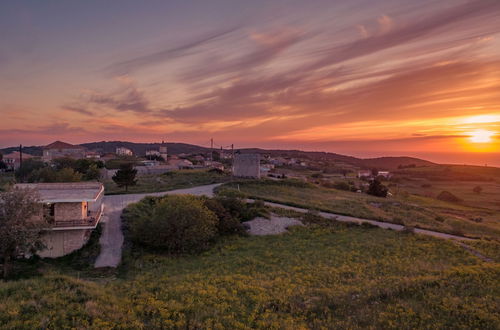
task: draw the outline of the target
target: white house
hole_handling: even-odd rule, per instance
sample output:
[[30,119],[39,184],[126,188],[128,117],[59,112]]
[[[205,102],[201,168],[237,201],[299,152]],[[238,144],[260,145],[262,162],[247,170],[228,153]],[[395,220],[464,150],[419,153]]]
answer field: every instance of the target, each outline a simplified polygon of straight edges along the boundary
[[129,149],[124,147],[119,147],[117,148],[116,149],[116,154],[120,156],[132,156],[133,154],[132,150]]

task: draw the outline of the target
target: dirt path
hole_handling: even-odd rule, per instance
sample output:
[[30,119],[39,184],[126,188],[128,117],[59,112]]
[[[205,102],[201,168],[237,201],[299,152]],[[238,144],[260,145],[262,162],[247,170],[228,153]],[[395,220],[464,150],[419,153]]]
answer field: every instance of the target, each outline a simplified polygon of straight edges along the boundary
[[146,196],[160,196],[172,194],[187,194],[213,196],[213,189],[221,184],[212,184],[190,188],[174,190],[165,192],[151,193],[116,195],[109,195],[104,197],[104,213],[102,221],[104,225],[103,231],[100,238],[101,251],[94,265],[96,268],[105,267],[117,267],[121,260],[123,240],[124,240],[121,228],[121,213],[126,206],[131,203],[137,202]]
[[[368,223],[375,226],[386,229],[390,229],[398,231],[401,231],[405,229],[405,226],[391,223],[359,218],[331,213],[325,212],[319,212],[319,215],[325,218],[343,222],[358,223],[356,224]],[[421,229],[415,228],[413,231],[416,233],[439,238],[444,239],[452,239],[462,241],[472,241],[476,239],[438,232],[430,230]],[[265,202],[265,204],[272,207],[276,207],[291,210],[302,213],[305,213],[309,211],[308,209],[300,208],[277,203]]]

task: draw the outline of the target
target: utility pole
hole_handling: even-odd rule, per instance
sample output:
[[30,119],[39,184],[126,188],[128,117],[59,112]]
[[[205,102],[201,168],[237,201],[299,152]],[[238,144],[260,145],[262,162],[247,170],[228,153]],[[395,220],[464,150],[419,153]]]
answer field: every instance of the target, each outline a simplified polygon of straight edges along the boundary
[[20,159],[20,168],[22,165],[23,160],[22,157],[22,145],[21,143],[19,147]]
[[213,138],[211,138],[211,143],[210,158],[211,162],[213,162]]
[[24,180],[23,176],[22,178],[22,161],[23,163],[22,156],[22,144],[20,144],[19,149],[19,155],[20,153],[19,157],[20,163],[19,167],[21,170],[18,172],[21,174],[20,178],[22,183]]
[[231,144],[231,153],[232,161],[231,159],[232,163],[232,169],[231,174],[234,178],[234,144]]

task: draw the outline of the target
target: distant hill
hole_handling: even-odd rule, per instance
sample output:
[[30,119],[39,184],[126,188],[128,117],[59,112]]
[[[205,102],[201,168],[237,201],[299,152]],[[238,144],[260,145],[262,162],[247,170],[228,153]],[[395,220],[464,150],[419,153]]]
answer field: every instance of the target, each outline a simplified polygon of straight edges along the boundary
[[[400,165],[407,166],[413,164],[418,167],[423,166],[437,165],[436,164],[425,160],[409,157],[384,157],[364,159],[328,152],[314,152],[295,150],[269,150],[256,148],[237,149],[243,153],[254,153],[267,154],[273,156],[277,156],[307,159],[318,161],[335,162],[339,162],[369,169],[373,168],[391,170],[396,170]],[[159,148],[160,143],[138,143],[123,141],[102,141],[80,144],[88,149],[104,153],[108,153],[115,152],[117,147],[125,147],[131,149],[136,155],[144,155],[147,150]],[[210,151],[209,148],[183,143],[167,143],[168,154],[197,153],[206,153]],[[42,156],[42,146],[31,146],[29,147],[23,147],[23,152],[37,156]],[[18,147],[8,147],[0,150],[1,153],[6,154],[18,149]]]
[[[34,156],[42,156],[42,147],[40,146],[23,146],[23,152]],[[17,147],[10,147],[2,149],[0,149],[0,153],[5,154],[3,155],[10,153],[14,151],[19,151],[19,146],[15,146]]]
[[417,167],[425,166],[436,165],[435,163],[417,158],[409,157],[381,157],[377,158],[362,159],[362,162],[365,167],[385,169],[392,170],[397,169],[399,165],[403,166],[414,165]]
[[369,169],[373,168],[389,170],[396,170],[400,165],[404,166],[413,165],[413,163],[416,167],[436,165],[435,163],[417,158],[409,157],[384,157],[363,159],[329,152],[312,152],[296,150],[267,150],[255,148],[251,148],[249,149],[241,149],[241,152],[246,153],[255,153],[268,154],[274,156],[281,156],[299,158],[306,158],[318,161],[322,160],[323,161],[340,162],[357,166],[363,168]]
[[[131,150],[138,155],[145,155],[146,150],[156,149],[156,150],[160,147],[161,143],[138,143],[122,141],[103,141],[99,142],[85,143],[80,145],[92,150],[105,153],[115,152],[117,147],[125,147]],[[190,144],[180,143],[167,143],[168,153],[170,154],[193,153],[201,153],[209,151],[209,149],[203,147]]]

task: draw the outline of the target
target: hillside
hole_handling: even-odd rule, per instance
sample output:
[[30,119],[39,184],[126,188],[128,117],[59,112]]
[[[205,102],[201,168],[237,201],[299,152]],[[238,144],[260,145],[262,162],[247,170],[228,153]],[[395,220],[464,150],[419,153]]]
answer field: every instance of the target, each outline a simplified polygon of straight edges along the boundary
[[[401,165],[406,166],[414,163],[417,167],[435,165],[434,163],[421,159],[409,157],[384,157],[364,159],[334,153],[326,152],[291,150],[269,150],[257,148],[238,149],[243,153],[254,153],[267,154],[275,157],[277,156],[308,159],[316,161],[337,162],[348,164],[363,168],[374,168],[392,170],[396,169]],[[102,141],[98,142],[85,143],[80,145],[92,150],[106,153],[115,151],[117,147],[125,147],[131,149],[136,155],[144,155],[147,149],[159,149],[160,143],[138,143],[123,141]],[[169,154],[196,153],[207,153],[210,149],[205,147],[183,143],[167,143],[168,151]],[[23,149],[26,153],[37,156],[42,156],[42,146],[30,146]],[[17,150],[18,147],[11,147],[0,149],[0,152],[4,154]]]
[[[125,147],[131,150],[138,155],[144,155],[147,150],[154,149],[158,149],[162,143],[138,143],[123,141],[102,141],[100,142],[85,143],[80,145],[92,150],[103,152],[115,152],[117,147]],[[168,153],[170,154],[193,153],[200,153],[209,151],[209,149],[207,148],[195,145],[183,143],[167,143]]]

